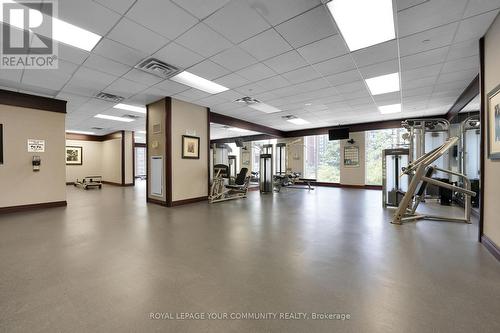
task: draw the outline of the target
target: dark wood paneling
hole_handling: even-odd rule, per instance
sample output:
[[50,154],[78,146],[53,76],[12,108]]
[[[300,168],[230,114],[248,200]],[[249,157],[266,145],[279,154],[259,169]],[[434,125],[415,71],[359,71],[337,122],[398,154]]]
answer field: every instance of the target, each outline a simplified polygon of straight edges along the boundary
[[136,132],[132,131],[132,174],[133,184],[135,187],[135,178],[136,180],[135,173],[135,156],[135,133]]
[[273,128],[257,124],[240,119],[212,112],[210,116],[211,122],[215,123],[239,128],[258,132],[270,135],[274,137],[284,137],[284,132]]
[[166,146],[165,150],[166,166],[166,198],[167,206],[170,207],[172,206],[172,144],[172,101],[171,97],[165,97],[165,138]]
[[500,248],[490,239],[487,236],[483,235],[481,239],[481,242],[490,253],[499,261],[500,261]]
[[66,101],[50,98],[38,96],[16,92],[5,90],[0,89],[0,104],[29,108],[45,111],[55,112],[60,113],[66,113]]
[[479,80],[479,73],[470,83],[467,87],[458,98],[452,106],[447,113],[446,118],[450,121],[471,101],[479,94],[480,85]]
[[106,141],[116,139],[120,139],[122,135],[123,134],[121,133],[125,131],[116,131],[117,132],[110,133],[106,135],[102,136],[102,141]]
[[122,130],[121,133],[121,184],[124,185],[125,185],[125,174],[126,170],[125,161],[125,131]]
[[55,201],[57,202],[52,202],[33,204],[14,206],[4,207],[0,207],[0,214],[14,213],[17,212],[25,211],[29,210],[42,209],[67,206],[67,202],[65,201]]
[[208,200],[208,197],[206,196],[202,196],[202,197],[186,199],[185,200],[181,200],[173,201],[171,204],[172,208],[174,206],[178,206],[183,205],[195,203]]
[[147,203],[151,203],[163,206],[167,206],[167,203],[164,201],[159,200],[151,198],[146,197],[148,198],[146,198]]
[[101,142],[110,140],[115,139],[120,139],[123,131],[118,131],[101,136],[97,135],[78,134],[74,133],[66,133],[66,140],[70,140],[89,141],[97,141]]
[[481,124],[480,141],[480,195],[480,203],[478,229],[478,241],[482,242],[483,231],[484,221],[484,198],[485,176],[486,178],[485,169],[485,152],[487,125],[486,118],[485,89],[484,85],[485,83],[484,79],[485,75],[484,58],[484,37],[479,40],[479,50],[480,66],[479,81],[480,103],[480,120]]
[[210,108],[207,108],[207,172],[208,170],[207,179],[208,177],[207,184],[207,195],[210,195],[211,184],[210,183],[210,171],[211,173],[210,166],[210,160],[211,156],[210,151],[211,142],[210,137],[210,131],[211,115]]
[[146,136],[145,134],[146,140],[146,190],[146,202],[149,202],[149,184],[150,180],[149,169],[149,160],[150,156],[149,147],[149,105],[146,105],[146,111],[147,109],[146,116]]
[[142,143],[134,142],[134,147],[141,148],[147,148],[147,143]]

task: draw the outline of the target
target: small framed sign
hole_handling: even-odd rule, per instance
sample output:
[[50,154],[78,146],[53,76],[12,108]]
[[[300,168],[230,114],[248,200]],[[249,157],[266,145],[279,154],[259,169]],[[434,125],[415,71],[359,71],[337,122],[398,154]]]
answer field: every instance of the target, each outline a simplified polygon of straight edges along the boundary
[[82,156],[82,147],[76,146],[66,146],[66,165],[82,165],[83,161]]
[[199,137],[184,135],[182,137],[182,158],[185,159],[199,159],[200,157],[200,152],[199,147],[200,143],[200,139]]
[[45,152],[45,140],[32,139],[28,139],[27,142],[27,148],[28,152]]
[[488,155],[489,159],[495,160],[500,159],[500,84],[487,94],[487,112],[486,114],[488,146]]

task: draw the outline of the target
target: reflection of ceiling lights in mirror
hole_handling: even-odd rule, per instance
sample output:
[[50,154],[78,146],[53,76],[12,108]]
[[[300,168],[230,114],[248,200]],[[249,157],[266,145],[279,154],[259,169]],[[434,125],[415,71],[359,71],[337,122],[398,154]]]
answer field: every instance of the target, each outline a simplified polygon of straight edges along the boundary
[[293,115],[288,115],[286,116],[282,116],[283,119],[287,120],[287,121],[297,125],[302,125],[309,124],[309,121],[303,119]]
[[231,131],[238,132],[249,132],[248,130],[235,127],[228,127],[227,129]]
[[351,52],[387,41],[395,38],[395,31],[393,7],[392,0],[333,0],[327,3],[327,7],[331,13],[339,29]]

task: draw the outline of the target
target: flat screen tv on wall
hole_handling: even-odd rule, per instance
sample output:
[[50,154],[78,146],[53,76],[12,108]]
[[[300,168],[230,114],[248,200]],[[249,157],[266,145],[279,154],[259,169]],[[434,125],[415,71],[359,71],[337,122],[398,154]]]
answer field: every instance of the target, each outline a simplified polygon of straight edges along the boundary
[[349,128],[347,127],[343,127],[345,128],[338,128],[329,130],[328,135],[329,133],[329,139],[330,141],[337,140],[349,139]]

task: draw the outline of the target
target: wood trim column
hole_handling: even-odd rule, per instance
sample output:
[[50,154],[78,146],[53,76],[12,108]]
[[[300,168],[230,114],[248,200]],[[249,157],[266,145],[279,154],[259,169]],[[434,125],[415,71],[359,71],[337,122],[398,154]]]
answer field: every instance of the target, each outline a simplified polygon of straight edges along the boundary
[[146,204],[149,200],[149,183],[150,179],[149,170],[149,161],[150,157],[149,146],[149,105],[146,105],[146,132],[145,136],[146,146],[146,165],[145,163],[146,171],[146,194],[145,196],[146,200]]
[[168,207],[172,207],[172,101],[171,97],[165,97],[165,139],[166,145],[165,149],[166,165],[166,175],[165,173],[166,181],[166,203]]
[[484,41],[484,37],[479,40],[479,53],[480,63],[479,84],[480,106],[480,122],[481,124],[480,141],[480,199],[479,221],[478,228],[478,241],[481,242],[483,241],[484,218],[484,197],[485,175],[485,150],[487,126],[486,117],[485,88],[484,83],[485,85],[485,77]]
[[123,129],[121,132],[121,175],[121,185],[124,186],[125,184],[125,170],[126,172],[125,163],[125,132]]
[[211,186],[210,179],[210,171],[211,173],[210,166],[210,160],[211,156],[210,152],[211,142],[210,126],[211,120],[211,115],[210,108],[207,108],[207,168],[208,172],[207,177],[208,181],[207,188],[207,196],[210,196],[210,190]]
[[132,185],[135,186],[135,170],[136,165],[135,146],[135,132],[133,131],[131,132],[132,138]]

